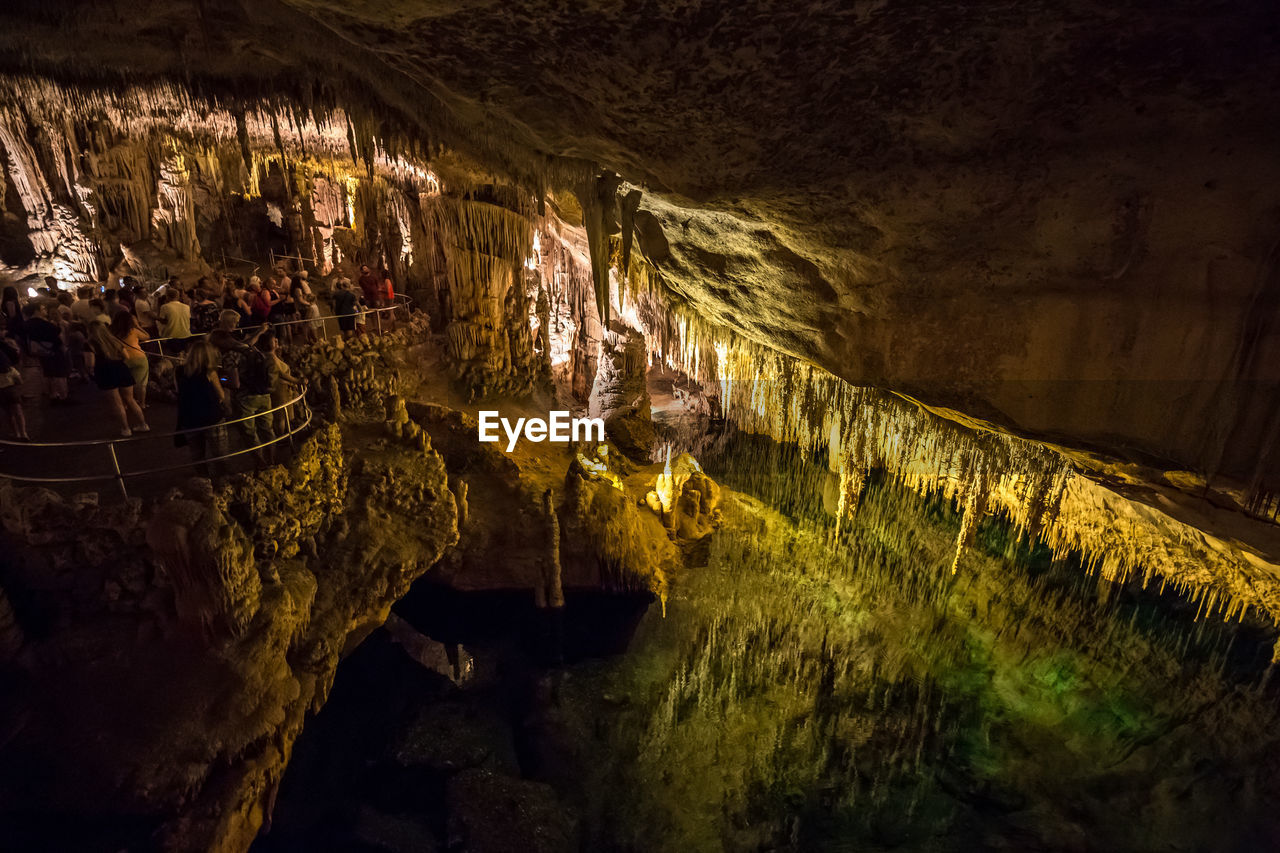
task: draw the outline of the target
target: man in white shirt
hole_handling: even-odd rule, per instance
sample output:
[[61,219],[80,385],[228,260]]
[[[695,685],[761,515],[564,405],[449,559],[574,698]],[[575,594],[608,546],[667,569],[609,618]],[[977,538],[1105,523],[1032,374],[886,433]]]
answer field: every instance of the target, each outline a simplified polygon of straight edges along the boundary
[[158,313],[160,337],[183,339],[191,336],[190,325],[190,307],[177,298],[177,293],[171,290],[167,290],[163,298],[163,302]]
[[86,327],[93,322],[99,312],[90,304],[94,296],[93,288],[89,286],[80,286],[76,292],[77,297],[70,310],[74,319],[84,323]]

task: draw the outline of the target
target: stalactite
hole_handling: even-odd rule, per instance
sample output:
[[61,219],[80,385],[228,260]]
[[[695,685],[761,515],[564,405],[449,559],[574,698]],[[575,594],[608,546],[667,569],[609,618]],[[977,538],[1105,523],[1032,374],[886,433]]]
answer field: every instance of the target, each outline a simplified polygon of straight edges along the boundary
[[[666,287],[659,272],[633,253],[617,285],[628,290],[625,319],[644,333],[651,353],[659,362],[696,380],[737,428],[800,446],[809,455],[824,458],[841,483],[837,512],[842,520],[854,511],[868,471],[881,470],[921,495],[938,495],[964,508],[952,564],[955,569],[980,520],[989,514],[1004,517],[1023,537],[1044,542],[1058,556],[1076,552],[1107,579],[1123,584],[1131,577],[1159,575],[1184,589],[1211,596],[1212,606],[1240,615],[1250,610],[1280,624],[1280,587],[1274,581],[1280,567],[1142,502],[1128,498],[1095,481],[1058,450],[972,421],[963,423],[934,413],[910,398],[872,388],[854,386],[814,366],[706,323],[701,316]],[[619,239],[612,258],[614,265],[622,264]]]
[[601,324],[608,328],[610,312],[610,235],[618,232],[619,227],[616,221],[616,191],[621,182],[619,177],[611,173],[605,173],[584,184],[577,192],[583,212],[597,304]]

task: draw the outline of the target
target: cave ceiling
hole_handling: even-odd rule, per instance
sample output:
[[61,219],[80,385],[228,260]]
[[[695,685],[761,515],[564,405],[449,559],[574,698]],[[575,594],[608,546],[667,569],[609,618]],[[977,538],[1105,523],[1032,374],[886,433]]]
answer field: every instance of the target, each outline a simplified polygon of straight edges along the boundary
[[602,168],[643,189],[640,242],[675,293],[707,318],[857,382],[875,384],[1039,435],[1165,458],[1186,466],[1246,469],[1275,419],[1239,388],[1276,379],[1280,338],[1259,312],[1273,305],[1280,220],[1280,20],[1271,2],[780,2],[410,2],[406,0],[257,0],[49,2],[9,1],[0,10],[0,62],[5,71],[97,85],[165,79],[220,96],[326,100],[432,149],[443,144],[517,180],[563,189]]

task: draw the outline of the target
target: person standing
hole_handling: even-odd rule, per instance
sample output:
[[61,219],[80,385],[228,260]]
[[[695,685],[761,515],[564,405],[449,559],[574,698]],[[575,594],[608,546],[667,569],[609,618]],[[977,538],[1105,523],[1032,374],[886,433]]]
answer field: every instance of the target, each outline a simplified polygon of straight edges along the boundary
[[181,349],[185,347],[187,339],[191,337],[190,321],[191,317],[190,307],[180,300],[178,292],[170,289],[166,290],[158,316],[161,337],[167,339],[173,339],[173,344],[176,349]]
[[383,287],[380,277],[374,273],[368,265],[362,265],[360,269],[360,275],[358,283],[366,305],[374,308],[379,307],[380,293]]
[[111,333],[124,344],[124,361],[134,379],[133,396],[141,409],[147,409],[146,399],[149,377],[149,362],[141,344],[149,339],[143,332],[132,314],[121,312],[112,320],[110,327]]
[[51,308],[47,318],[64,328],[74,319],[70,309],[74,301],[73,295],[70,291],[62,290],[57,292],[55,305]]
[[357,308],[357,295],[352,291],[350,281],[345,278],[340,278],[337,283],[332,297],[333,309],[338,320],[338,326],[343,337],[351,337],[355,332]]
[[188,446],[200,476],[210,477],[210,469],[203,460],[220,455],[220,449],[222,428],[213,429],[225,416],[227,401],[217,369],[220,357],[216,349],[207,340],[196,340],[188,349],[177,373],[178,397],[177,432],[174,437],[175,446]]
[[305,338],[307,343],[314,343],[324,334],[324,327],[320,308],[314,295],[309,294],[301,298],[300,311],[303,318],[308,321],[304,324],[305,330]]
[[134,309],[140,327],[149,338],[157,333],[157,323],[156,312],[151,299],[147,294],[145,289],[140,285],[135,287],[133,291]]
[[278,340],[273,331],[267,331],[258,338],[256,345],[271,363],[273,382],[271,389],[271,407],[275,409],[274,424],[275,434],[282,436],[288,433],[288,420],[285,406],[294,395],[301,383],[292,373],[288,365],[279,355]]
[[7,338],[0,338],[0,409],[4,414],[13,432],[15,438],[20,441],[31,441],[26,429],[25,414],[22,406],[21,391],[22,376],[18,366],[20,354],[16,346]]
[[273,295],[269,287],[259,285],[255,286],[251,283],[252,298],[250,304],[251,320],[256,324],[264,323],[268,320],[274,300]]
[[300,289],[305,297],[312,298],[313,294],[309,284],[309,272],[305,269],[299,271],[293,279],[291,290],[296,290]]
[[103,294],[103,300],[107,314],[110,319],[114,319],[117,314],[123,311],[128,311],[127,307],[120,302],[119,293],[116,289],[108,289]]
[[85,285],[76,289],[76,298],[71,307],[72,319],[88,325],[99,312],[92,306],[91,301],[94,297],[92,287]]
[[221,309],[217,303],[212,299],[209,291],[203,288],[199,288],[195,291],[193,304],[190,308],[191,314],[191,329],[194,334],[206,334],[216,328]]
[[59,324],[48,320],[46,306],[36,302],[29,302],[24,309],[24,326],[27,337],[28,353],[39,360],[44,377],[46,393],[52,405],[62,405],[68,402],[68,380],[70,373],[70,363]]
[[222,365],[235,406],[237,417],[242,419],[241,426],[249,446],[256,448],[255,456],[261,464],[268,460],[260,447],[272,438],[270,418],[266,414],[271,408],[271,390],[274,380],[272,364],[258,347],[241,344],[223,353]]
[[[390,272],[387,268],[382,267],[379,274],[380,278],[380,304],[376,307],[383,308],[389,308],[395,305],[395,291]],[[395,331],[395,311],[382,311],[378,328],[384,331]]]
[[[135,399],[132,391],[134,379],[125,361],[124,344],[111,333],[107,325],[103,323],[92,323],[89,329],[89,342],[95,354],[94,379],[99,388],[106,392],[124,437],[130,436],[135,432],[146,432],[150,429],[144,414]],[[136,425],[131,426],[131,420],[136,421]]]
[[280,325],[283,339],[288,343],[292,343],[293,327],[299,315],[297,302],[294,297],[295,290],[288,289],[281,291],[280,298],[273,303],[269,315],[269,321],[274,325]]
[[20,301],[16,287],[7,285],[0,296],[0,318],[3,322],[4,328],[21,346],[25,347],[25,340],[23,307]]
[[232,310],[238,314],[241,322],[247,321],[251,314],[250,308],[244,297],[245,291],[243,278],[237,278],[234,284],[228,284],[224,291],[222,305],[223,311]]

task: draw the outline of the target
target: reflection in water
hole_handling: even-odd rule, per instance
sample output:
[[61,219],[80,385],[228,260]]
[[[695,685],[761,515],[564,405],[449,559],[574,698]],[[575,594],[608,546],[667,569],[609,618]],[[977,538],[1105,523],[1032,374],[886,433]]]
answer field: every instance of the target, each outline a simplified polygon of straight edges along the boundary
[[[1275,695],[1265,684],[1273,633],[1196,617],[1196,605],[1152,585],[1115,585],[1017,539],[1000,520],[982,524],[952,574],[960,510],[873,476],[853,519],[837,533],[830,513],[839,496],[826,469],[774,444],[738,435],[705,460],[708,472],[726,485],[723,524],[710,540],[704,565],[673,579],[666,617],[646,599],[571,595],[565,616],[567,665],[550,670],[536,652],[537,625],[527,594],[447,594],[422,584],[396,609],[417,631],[475,656],[474,677],[457,687],[396,650],[422,644],[402,629],[398,646],[370,644],[341,667],[331,703],[305,732],[282,793],[277,825],[261,850],[312,849],[323,840],[395,820],[449,845],[457,809],[516,823],[512,837],[563,840],[537,849],[644,851],[869,850],[1275,850],[1280,833]],[[378,733],[378,746],[360,746],[349,734],[357,728]],[[451,676],[453,668],[424,651],[415,657]],[[493,790],[517,803],[503,819]]]
[[876,849],[1261,849],[1276,829],[1271,771],[1277,759],[1274,698],[1258,687],[1268,655],[1267,638],[1219,622],[1195,621],[1174,597],[1121,589],[1009,538],[1007,525],[987,524],[952,576],[957,511],[883,482],[873,482],[852,526],[837,539],[822,507],[822,470],[737,449],[711,473],[770,502],[739,494],[726,501],[724,524],[712,543],[709,563],[674,588],[666,622],[649,620],[627,657],[605,678],[607,694],[625,694],[631,701],[601,745],[609,768],[590,788],[608,792],[597,804],[601,844],[637,850]]

